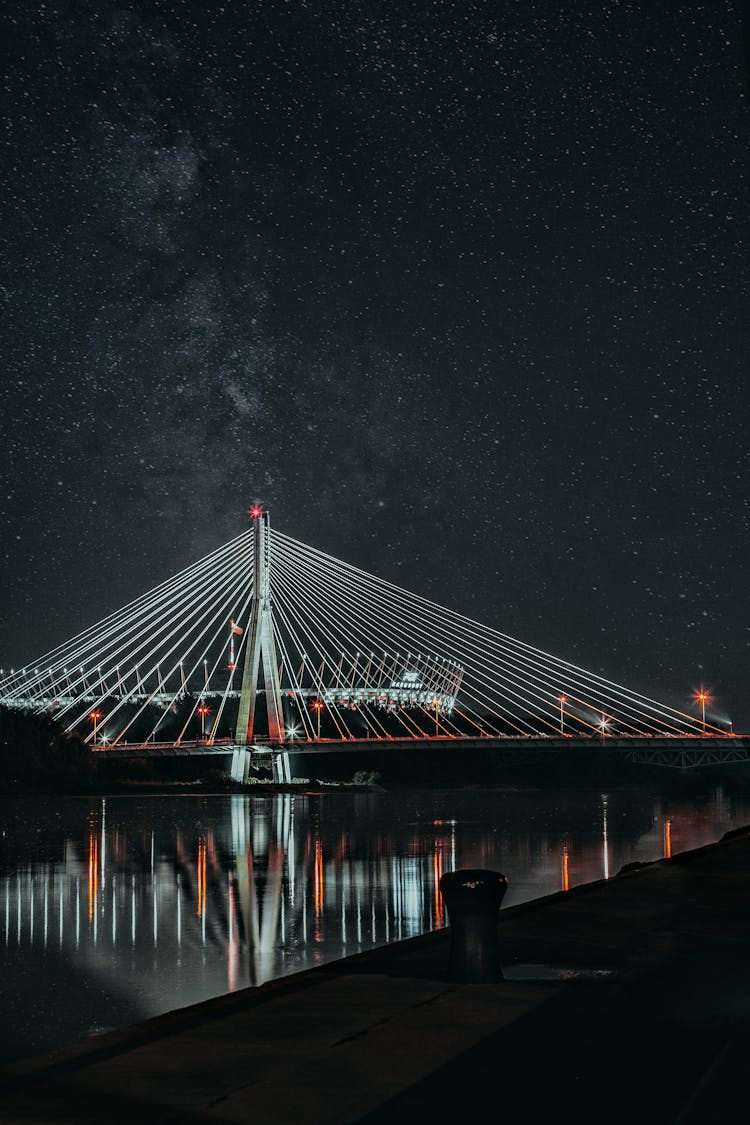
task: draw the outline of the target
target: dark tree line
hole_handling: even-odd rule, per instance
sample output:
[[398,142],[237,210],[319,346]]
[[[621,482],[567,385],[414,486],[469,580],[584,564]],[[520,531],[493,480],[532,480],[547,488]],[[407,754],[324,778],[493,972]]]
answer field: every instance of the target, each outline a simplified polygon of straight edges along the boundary
[[66,734],[60,725],[49,717],[19,710],[0,707],[0,793],[26,788],[51,791],[68,791],[86,789],[93,786],[96,773],[96,762],[92,753],[79,737]]

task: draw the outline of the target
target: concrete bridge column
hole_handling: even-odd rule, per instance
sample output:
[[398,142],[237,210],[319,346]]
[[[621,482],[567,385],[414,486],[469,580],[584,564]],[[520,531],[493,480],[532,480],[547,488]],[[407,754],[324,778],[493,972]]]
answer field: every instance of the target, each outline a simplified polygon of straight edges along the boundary
[[251,751],[238,747],[233,750],[230,774],[231,780],[244,784],[248,784],[248,778],[251,765]]
[[289,754],[287,751],[281,751],[273,756],[272,763],[272,775],[274,782],[283,784],[291,782],[291,772]]

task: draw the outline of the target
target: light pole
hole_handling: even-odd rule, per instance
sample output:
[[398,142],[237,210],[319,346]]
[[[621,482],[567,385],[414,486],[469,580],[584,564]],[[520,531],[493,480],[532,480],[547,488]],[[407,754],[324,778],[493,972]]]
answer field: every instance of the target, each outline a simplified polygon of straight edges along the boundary
[[98,728],[98,722],[102,719],[103,715],[101,711],[95,709],[90,712],[89,717],[90,720],[93,724],[93,740],[95,744]]
[[701,704],[702,724],[703,733],[706,734],[706,716],[705,718],[706,703],[711,698],[709,693],[703,689],[702,689],[696,693],[696,700]]
[[200,716],[201,724],[201,738],[205,738],[205,720],[207,715],[210,714],[210,708],[205,704],[200,704],[196,709],[197,714]]
[[560,714],[560,731],[561,735],[564,735],[564,705],[567,701],[567,696],[563,694],[559,696]]
[[317,717],[317,740],[320,741],[321,733],[321,713],[323,708],[323,704],[321,700],[317,699],[312,702],[311,706]]
[[438,719],[439,709],[439,699],[435,698],[433,701],[433,705],[435,713],[435,737],[437,738],[439,735],[439,723]]

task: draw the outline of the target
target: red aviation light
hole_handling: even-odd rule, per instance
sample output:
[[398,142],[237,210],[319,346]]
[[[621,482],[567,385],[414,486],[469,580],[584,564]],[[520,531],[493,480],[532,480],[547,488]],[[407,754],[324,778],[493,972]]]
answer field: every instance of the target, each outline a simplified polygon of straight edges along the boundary
[[248,513],[252,519],[256,519],[260,518],[263,514],[263,509],[261,505],[255,504],[248,509]]

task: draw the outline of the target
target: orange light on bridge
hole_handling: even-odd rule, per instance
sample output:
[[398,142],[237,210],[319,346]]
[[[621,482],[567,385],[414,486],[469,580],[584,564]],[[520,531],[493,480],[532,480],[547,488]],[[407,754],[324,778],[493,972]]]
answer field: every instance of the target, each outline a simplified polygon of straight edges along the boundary
[[99,710],[95,709],[90,712],[88,717],[93,725],[93,730],[94,740],[95,742],[99,723],[103,717],[103,713]]
[[316,713],[317,719],[317,739],[320,740],[321,734],[321,715],[324,705],[320,699],[314,699],[310,705],[312,710]]
[[200,716],[201,724],[201,737],[205,737],[205,722],[206,716],[210,714],[210,708],[205,704],[200,704],[196,709],[196,713]]
[[702,726],[705,735],[706,729],[706,718],[705,714],[706,708],[706,703],[711,701],[711,696],[709,692],[702,688],[695,693],[694,700],[701,704]]

